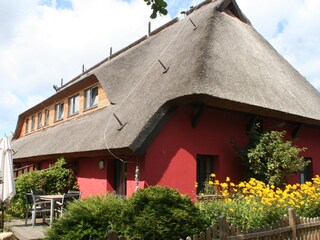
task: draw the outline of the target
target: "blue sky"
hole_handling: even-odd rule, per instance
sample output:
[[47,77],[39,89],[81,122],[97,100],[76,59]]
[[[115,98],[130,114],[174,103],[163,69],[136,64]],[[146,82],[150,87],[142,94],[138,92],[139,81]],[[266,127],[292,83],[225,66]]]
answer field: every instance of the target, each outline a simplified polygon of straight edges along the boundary
[[[1,85],[0,98],[0,136],[9,135],[14,131],[19,114],[48,97],[54,94],[53,84],[59,85],[62,77],[65,83],[80,73],[83,63],[87,69],[107,57],[111,46],[115,52],[119,50],[147,33],[147,27],[151,10],[145,5],[143,0],[131,0],[127,1],[113,0],[11,0],[0,2],[0,81]],[[314,86],[320,91],[320,13],[320,0],[238,0],[237,3],[256,29]],[[197,0],[168,0],[168,6],[169,14],[151,21],[153,29],[180,15],[179,13],[201,2]]]
[[73,7],[72,1],[68,0],[57,0],[55,1],[51,0],[42,0],[44,1],[40,1],[39,5],[53,6],[57,9],[72,9]]

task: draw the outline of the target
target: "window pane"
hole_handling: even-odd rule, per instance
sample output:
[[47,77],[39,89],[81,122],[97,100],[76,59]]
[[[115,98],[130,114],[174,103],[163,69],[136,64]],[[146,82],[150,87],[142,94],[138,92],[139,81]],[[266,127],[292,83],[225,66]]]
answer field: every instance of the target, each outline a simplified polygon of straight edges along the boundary
[[38,122],[37,127],[40,128],[42,127],[42,112],[41,112],[39,113],[38,114]]
[[47,109],[45,111],[45,125],[48,125],[49,123],[49,117],[50,111],[51,110]]
[[214,162],[216,158],[215,156],[202,155],[198,155],[197,158],[197,181],[198,185],[197,190],[197,194],[204,190],[204,183],[208,180],[211,173],[214,173]]
[[69,98],[68,105],[68,114],[69,116],[73,114],[74,110],[72,109],[74,108],[73,105],[74,107],[73,98]]
[[89,89],[85,91],[85,109],[91,108],[90,107],[90,89]]
[[98,87],[95,87],[91,89],[91,101],[90,103],[91,107],[96,106],[98,103]]
[[25,133],[28,133],[29,129],[29,119],[26,119],[25,128]]
[[[300,183],[303,184],[307,181],[311,181],[312,179],[312,162],[310,162],[308,166],[306,166],[302,172],[301,171],[299,175],[300,179]],[[305,158],[305,161],[311,161],[311,158]]]
[[69,99],[69,105],[68,103],[69,107],[68,105],[69,109],[68,114],[71,115],[75,114],[79,112],[79,95],[76,95],[70,98]]
[[31,118],[31,130],[34,130],[35,126],[35,116],[34,114]]
[[79,111],[79,97],[80,99],[79,95],[76,95],[74,98],[74,113],[78,113]]
[[61,103],[55,106],[55,119],[56,121],[59,120],[63,119],[64,115],[63,112],[64,114],[64,103]]
[[87,109],[97,106],[98,102],[98,86],[96,86],[92,88],[85,91],[85,109]]
[[60,110],[59,119],[62,119],[64,116],[64,105],[62,102],[59,106],[59,112]]

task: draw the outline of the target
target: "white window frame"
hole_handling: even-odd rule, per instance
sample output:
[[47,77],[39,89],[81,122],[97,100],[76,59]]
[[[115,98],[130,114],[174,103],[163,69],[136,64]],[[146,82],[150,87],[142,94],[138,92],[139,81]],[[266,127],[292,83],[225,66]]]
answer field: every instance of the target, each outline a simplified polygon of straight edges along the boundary
[[39,112],[38,115],[38,120],[37,127],[38,129],[42,127],[42,112]]
[[64,102],[62,102],[60,103],[55,105],[55,121],[59,121],[63,119],[64,117]]
[[79,102],[80,98],[79,94],[77,94],[73,96],[68,99],[68,116],[70,116],[75,115],[79,113]]
[[50,117],[50,109],[46,109],[45,112],[45,120],[44,124],[45,126],[49,125]]
[[34,131],[35,129],[35,123],[36,115],[32,115],[31,120],[31,131]]
[[25,122],[25,133],[26,135],[29,131],[29,118],[27,118]]
[[98,87],[97,85],[95,86],[90,88],[84,91],[84,109],[87,110],[98,106]]

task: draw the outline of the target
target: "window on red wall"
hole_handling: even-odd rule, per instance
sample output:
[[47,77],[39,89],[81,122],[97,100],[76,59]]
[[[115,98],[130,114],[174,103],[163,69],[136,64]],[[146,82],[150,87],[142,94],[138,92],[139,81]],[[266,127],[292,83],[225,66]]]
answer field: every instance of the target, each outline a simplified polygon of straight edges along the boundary
[[307,181],[311,181],[312,177],[312,159],[310,158],[305,158],[306,161],[310,161],[309,165],[305,167],[303,171],[299,173],[299,179],[301,184],[305,183]]
[[197,190],[197,194],[201,193],[204,189],[204,182],[208,180],[211,173],[214,173],[214,166],[216,159],[217,161],[217,156],[207,155],[197,155],[197,181],[198,185]]

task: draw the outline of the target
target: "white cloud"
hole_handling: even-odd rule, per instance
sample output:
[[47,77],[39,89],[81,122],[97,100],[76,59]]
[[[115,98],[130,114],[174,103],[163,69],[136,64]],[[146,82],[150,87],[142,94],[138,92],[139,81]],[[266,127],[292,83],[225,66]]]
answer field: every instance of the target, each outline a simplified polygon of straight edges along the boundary
[[[0,92],[0,137],[14,130],[18,114],[54,93],[53,84],[59,85],[62,77],[66,83],[81,72],[82,64],[89,68],[108,56],[110,46],[114,52],[122,48],[146,34],[151,12],[150,7],[145,5],[143,0],[122,1],[118,0],[71,0],[72,8],[60,8],[63,1],[37,0],[12,0],[10,1],[0,1],[0,77],[1,89],[5,89]],[[320,59],[320,49],[318,45],[320,39],[318,27],[320,23],[318,12],[320,1],[316,0],[237,0],[240,7],[250,20],[256,29],[269,41],[315,86],[320,88]],[[167,0],[169,7],[169,15],[152,20],[152,30],[179,14],[181,10],[188,10],[190,6],[198,4],[201,0]]]
[[[299,7],[295,13],[288,16],[288,23],[285,29],[271,40],[274,46],[285,56],[289,56],[288,60],[304,75],[313,83],[315,78],[320,75],[320,49],[319,45],[320,39],[320,33],[317,29],[320,25],[320,17],[319,13],[320,5],[320,1],[316,0],[307,0]],[[319,90],[319,86],[315,85]]]
[[7,136],[11,135],[11,130],[13,133],[14,129],[11,127],[15,125],[17,120],[17,116],[23,111],[27,108],[26,107],[23,102],[14,93],[9,90],[2,89],[2,91],[0,91],[0,101],[1,105],[0,106],[0,131],[2,134],[1,138],[5,134],[7,134]]
[[320,32],[318,29],[320,25],[320,17],[319,13],[320,5],[320,1],[316,0],[284,0],[280,1],[276,0],[257,0],[253,1],[247,0],[238,0],[239,6],[251,21],[253,25],[278,51],[282,55],[304,76],[320,91],[319,81],[320,71],[320,48],[319,44],[320,40]]
[[[55,8],[58,2],[54,1],[50,4],[37,5],[37,0],[0,1],[0,47],[0,77],[1,89],[7,89],[15,94],[10,96],[1,94],[1,99],[11,99],[15,96],[15,103],[19,102],[22,107],[6,105],[2,101],[0,108],[1,116],[15,116],[0,118],[0,135],[14,130],[18,115],[27,107],[31,107],[54,93],[52,85],[59,85],[62,77],[65,83],[82,72],[82,64],[89,68],[105,58],[109,56],[109,48],[112,47],[114,52],[124,47],[147,33],[150,10],[142,0],[134,0],[129,2],[114,0],[72,0],[72,8]],[[169,20],[169,17],[160,17],[152,21],[152,28],[156,28]]]
[[5,46],[10,43],[10,42],[14,37],[16,32],[16,28],[19,24],[20,22],[24,21],[24,20],[31,10],[32,8],[36,6],[36,0],[12,0],[8,1],[1,1],[0,6],[0,48],[1,50],[1,46]]
[[287,20],[288,16],[295,12],[303,2],[303,0],[254,0],[256,1],[248,0],[238,0],[237,2],[243,12],[249,19],[253,25],[265,38],[270,39],[275,35],[278,29],[280,23]]

